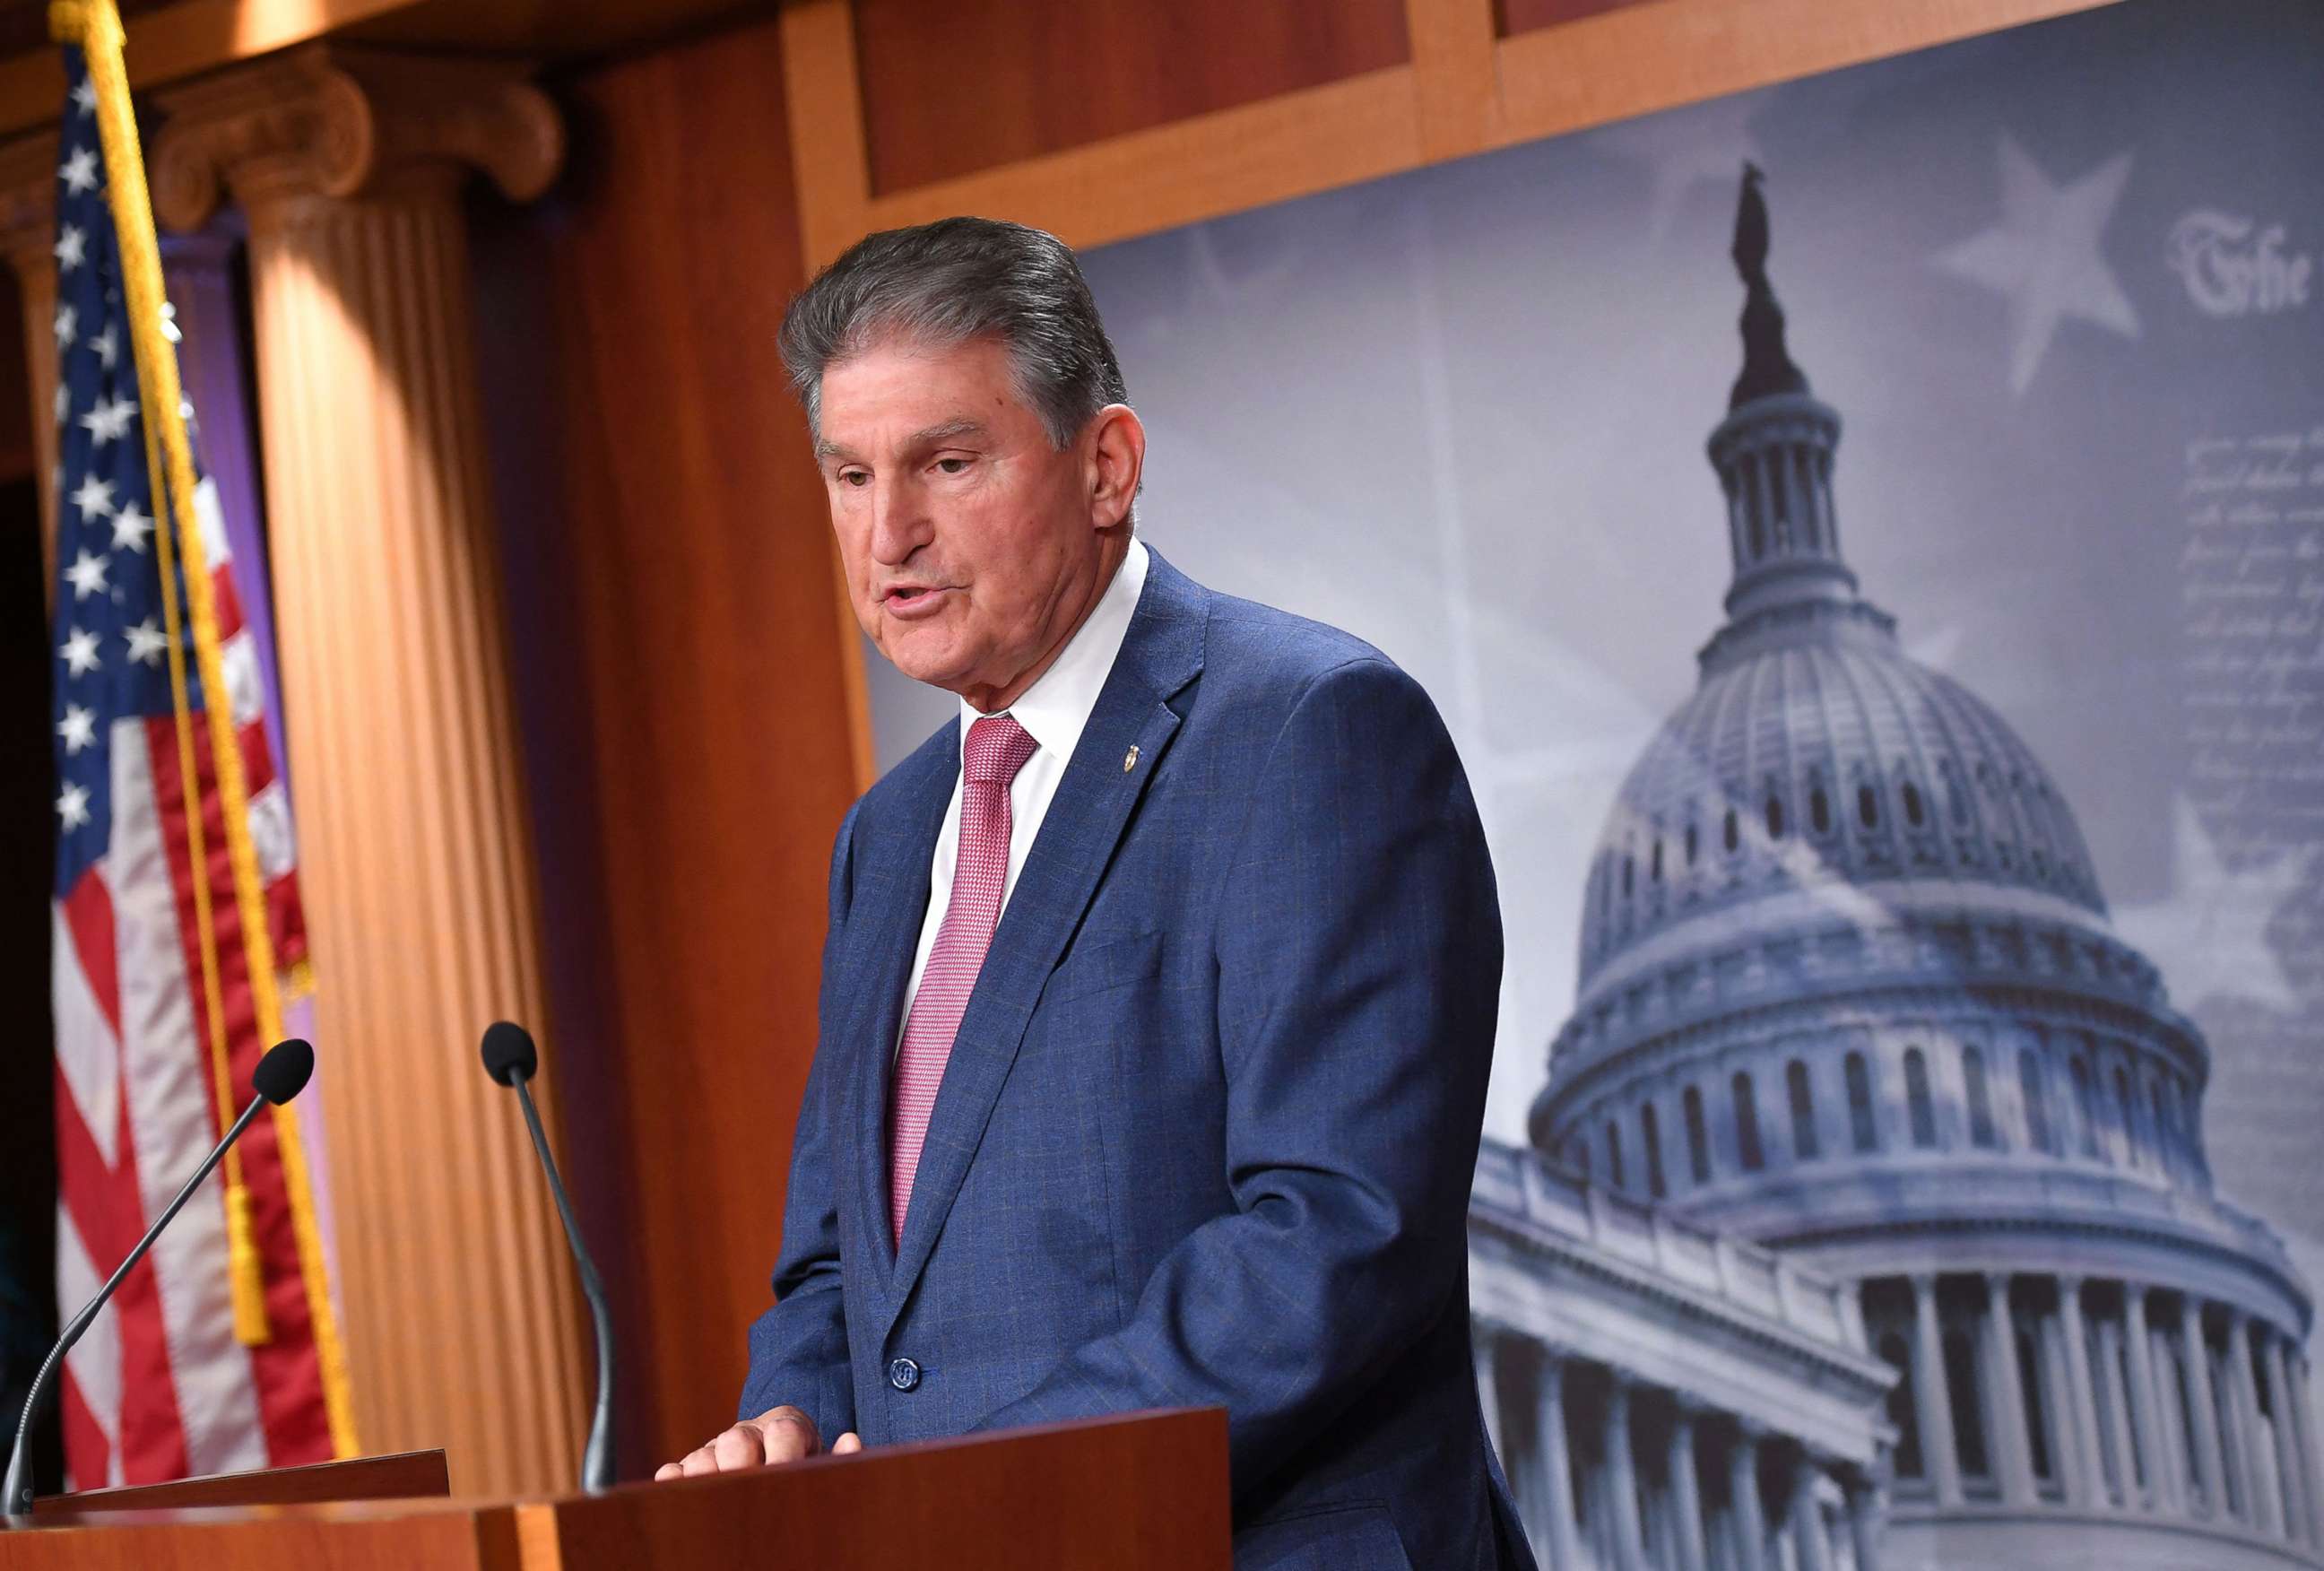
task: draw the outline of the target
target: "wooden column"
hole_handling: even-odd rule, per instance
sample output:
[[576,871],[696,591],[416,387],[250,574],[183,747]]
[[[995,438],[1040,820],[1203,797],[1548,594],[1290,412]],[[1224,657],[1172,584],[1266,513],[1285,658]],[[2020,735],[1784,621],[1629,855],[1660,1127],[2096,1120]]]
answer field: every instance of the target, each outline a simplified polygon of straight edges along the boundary
[[479,167],[515,200],[540,193],[562,160],[561,125],[550,102],[509,69],[311,48],[249,63],[165,95],[152,180],[158,215],[175,228],[199,226],[227,192],[245,208],[267,495],[291,765],[299,788],[302,893],[319,980],[318,1052],[332,1143],[342,1282],[358,1427],[371,1450],[445,1446],[459,1492],[530,1491],[572,1483],[583,1420],[583,1345],[567,1259],[515,1106],[477,1066],[478,1033],[499,1016],[528,1022],[550,1044],[543,1091],[558,1087],[539,972],[540,916],[510,695],[502,578],[480,439],[461,187]]
[[0,253],[16,278],[21,300],[42,525],[43,580],[50,596],[55,591],[57,430],[55,398],[59,374],[54,322],[56,308],[55,193],[60,145],[53,131],[20,137],[0,147]]

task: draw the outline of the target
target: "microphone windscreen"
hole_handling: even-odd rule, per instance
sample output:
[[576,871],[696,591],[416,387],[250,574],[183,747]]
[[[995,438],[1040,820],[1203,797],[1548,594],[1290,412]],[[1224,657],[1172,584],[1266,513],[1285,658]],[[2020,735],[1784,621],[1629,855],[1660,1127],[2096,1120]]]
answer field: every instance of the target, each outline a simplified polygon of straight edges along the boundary
[[522,1026],[504,1021],[493,1023],[484,1034],[480,1049],[484,1065],[493,1079],[503,1086],[512,1086],[519,1079],[530,1080],[538,1067],[537,1048],[530,1033]]
[[264,1055],[253,1074],[253,1087],[268,1101],[277,1105],[286,1104],[299,1094],[308,1083],[314,1067],[314,1051],[308,1040],[293,1038],[278,1043]]

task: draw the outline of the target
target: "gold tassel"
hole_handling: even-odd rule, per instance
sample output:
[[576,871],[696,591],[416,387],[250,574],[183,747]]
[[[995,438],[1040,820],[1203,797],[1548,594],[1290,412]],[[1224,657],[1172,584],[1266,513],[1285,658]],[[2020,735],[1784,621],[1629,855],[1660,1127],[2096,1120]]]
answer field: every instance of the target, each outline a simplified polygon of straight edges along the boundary
[[229,1272],[235,1332],[237,1341],[247,1346],[263,1345],[272,1340],[272,1332],[265,1308],[263,1278],[253,1228],[249,1192],[245,1184],[235,1182],[228,1184],[226,1194]]

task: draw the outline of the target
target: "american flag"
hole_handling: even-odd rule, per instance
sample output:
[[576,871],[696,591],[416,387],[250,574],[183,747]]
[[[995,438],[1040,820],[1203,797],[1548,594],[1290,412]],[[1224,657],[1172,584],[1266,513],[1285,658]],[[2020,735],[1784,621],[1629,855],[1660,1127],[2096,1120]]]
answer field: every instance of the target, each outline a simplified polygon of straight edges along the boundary
[[[54,698],[59,844],[53,914],[60,1212],[57,1245],[60,1298],[69,1310],[90,1297],[247,1100],[251,1069],[263,1049],[205,707],[182,573],[173,575],[174,609],[165,602],[149,450],[93,87],[80,49],[69,47],[57,191],[59,485]],[[334,1454],[309,1291],[281,1131],[269,1112],[250,1128],[235,1156],[247,1197],[264,1326],[235,1326],[226,1185],[214,1180],[178,1218],[68,1360],[60,1397],[68,1464],[77,1488],[327,1460]],[[244,627],[213,487],[203,478],[195,503],[214,587],[222,668],[249,791],[247,812],[277,963],[286,972],[304,957],[290,811],[262,724],[262,686],[252,634]],[[212,985],[225,1025],[226,1092],[212,1030]],[[183,669],[186,713],[173,702],[172,664]],[[200,919],[196,878],[207,887],[208,921]]]

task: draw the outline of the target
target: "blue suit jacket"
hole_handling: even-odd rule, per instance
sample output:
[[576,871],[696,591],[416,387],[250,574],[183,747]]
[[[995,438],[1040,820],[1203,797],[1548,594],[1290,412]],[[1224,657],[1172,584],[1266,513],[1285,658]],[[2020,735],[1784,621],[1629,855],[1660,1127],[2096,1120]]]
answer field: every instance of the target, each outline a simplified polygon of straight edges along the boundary
[[1217,1403],[1228,1409],[1240,1567],[1530,1567],[1480,1411],[1469,1335],[1464,1224],[1494,1037],[1502,951],[1492,868],[1467,781],[1443,725],[1421,688],[1378,652],[1345,633],[1201,588],[1156,556],[1122,648],[1018,879],[962,1021],[933,1113],[900,1249],[890,1243],[886,1106],[903,991],[928,898],[930,858],[958,770],[958,725],[947,725],[860,799],[836,836],[816,1055],[799,1114],[776,1286],[779,1302],[753,1326],[744,1416],[786,1401],[808,1410],[826,1439],[852,1428],[871,1446],[1128,1409]]

